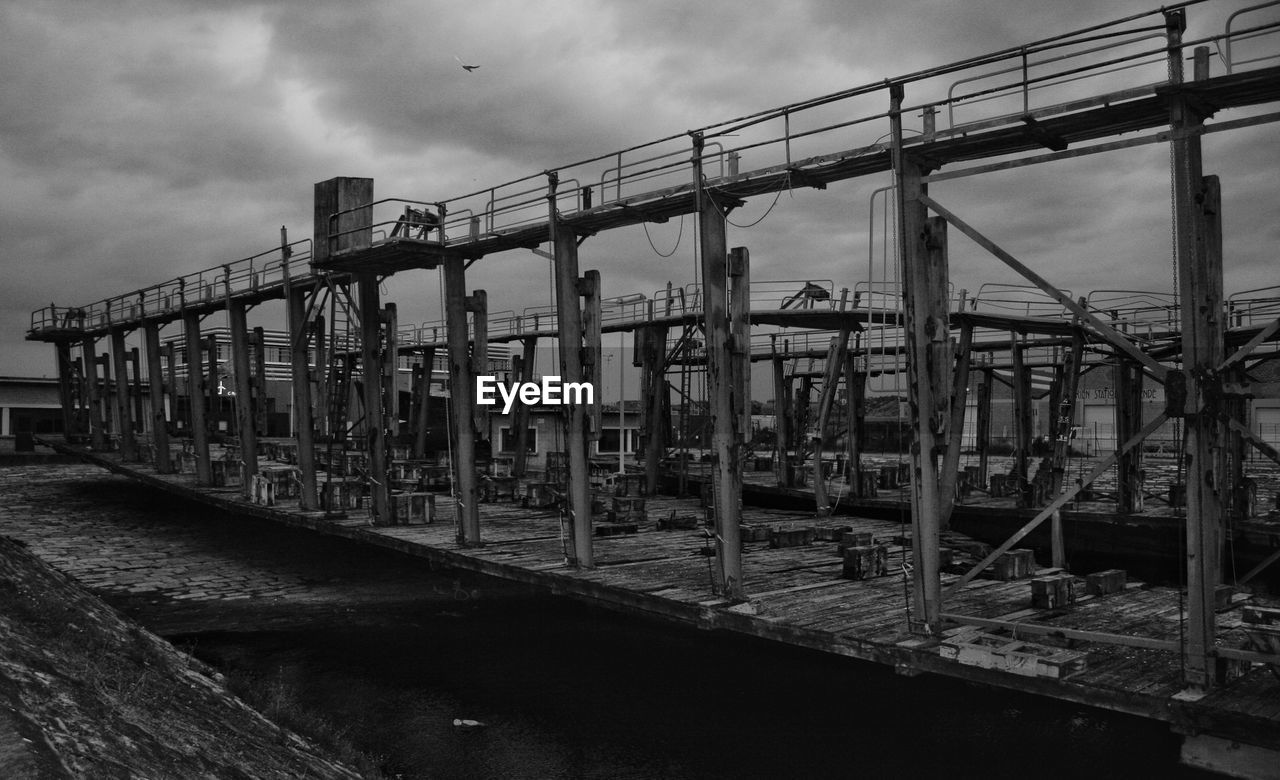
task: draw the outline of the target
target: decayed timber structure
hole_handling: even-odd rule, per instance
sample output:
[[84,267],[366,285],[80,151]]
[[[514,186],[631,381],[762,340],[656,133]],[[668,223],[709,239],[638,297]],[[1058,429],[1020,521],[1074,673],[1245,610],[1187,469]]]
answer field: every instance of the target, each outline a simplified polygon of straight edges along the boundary
[[[1221,181],[1201,169],[1201,137],[1280,120],[1277,3],[1265,3],[1233,17],[1218,36],[1184,41],[1186,4],[728,121],[441,201],[375,198],[371,178],[337,178],[316,184],[312,235],[254,256],[85,306],[51,306],[34,313],[29,337],[55,345],[64,412],[65,447],[163,486],[231,504],[259,499],[286,451],[297,504],[254,512],[355,535],[337,492],[359,491],[375,528],[406,523],[424,472],[446,467],[455,535],[358,532],[448,563],[544,584],[587,598],[896,664],[903,672],[936,671],[1169,719],[1188,735],[1187,759],[1253,777],[1280,765],[1280,688],[1267,672],[1280,664],[1280,610],[1254,604],[1245,630],[1217,613],[1236,604],[1224,578],[1227,533],[1280,551],[1280,529],[1240,502],[1247,447],[1275,462],[1277,451],[1241,419],[1251,371],[1274,360],[1280,331],[1280,287],[1228,298],[1223,288]],[[589,442],[601,429],[598,406],[570,405],[563,414],[563,452],[538,476],[526,469],[527,410],[516,407],[511,474],[483,472],[488,409],[475,402],[475,376],[488,372],[490,344],[518,343],[510,378],[530,381],[538,342],[557,341],[562,380],[599,384],[603,332],[634,332],[644,403],[643,485],[651,497],[672,481],[683,488],[695,469],[670,434],[671,372],[697,370],[706,388],[706,462],[710,591],[643,574],[645,561],[679,561],[670,541],[627,540],[629,558],[600,552],[603,523],[595,517]],[[965,205],[931,196],[933,183],[1153,144],[1170,146],[1177,289],[1158,304],[1073,297],[965,218]],[[811,501],[817,529],[834,527],[832,490],[855,509],[874,502],[861,427],[869,380],[904,372],[910,436],[906,481],[910,529],[896,540],[897,568],[870,566],[886,582],[909,579],[909,603],[893,606],[902,589],[859,583],[855,624],[792,625],[770,600],[845,592],[847,580],[778,583],[750,567],[759,519],[742,501],[754,361],[772,365],[778,426],[772,467],[779,491]],[[1064,513],[1114,468],[1116,517],[1143,509],[1142,443],[1171,420],[1180,428],[1179,511],[1166,518],[1181,533],[1183,587],[1158,603],[1163,619],[1092,626],[1058,602],[1038,612],[985,602],[979,584],[1044,523],[1051,527],[1051,576],[1064,577]],[[891,176],[894,264],[842,291],[802,282],[780,297],[777,285],[752,278],[748,249],[728,246],[727,214],[750,198],[878,174]],[[585,241],[598,232],[695,215],[699,281],[655,295],[601,299],[601,273],[579,267]],[[1007,381],[1014,404],[1014,461],[1007,476],[1019,521],[957,572],[946,543],[959,497],[971,489],[996,493],[985,447],[993,382]],[[1003,630],[1089,648],[1118,647],[1177,662],[1158,682],[1132,662],[1126,697],[1082,673],[1053,680],[992,672],[1007,655],[983,651]],[[487,256],[514,250],[549,253],[554,269],[554,309],[491,316],[486,291],[467,289],[466,268]],[[1075,481],[1067,472],[1080,376],[1103,364],[1115,372],[1119,420],[1115,447]],[[949,285],[948,242],[956,232],[968,237],[1024,280],[1027,308],[1017,313],[985,307]],[[284,302],[292,391],[290,440],[263,438],[263,336],[247,314],[272,301]],[[526,497],[558,508],[558,527],[521,560],[498,559],[485,543],[526,550],[533,538],[511,532],[517,517],[481,506],[497,483],[531,481]],[[445,321],[404,327],[381,290],[410,269],[439,269]],[[440,453],[429,452],[426,433],[436,352],[447,354],[449,436]],[[1031,477],[1033,369],[1050,370],[1050,423],[1042,467]],[[227,316],[232,357],[225,381],[217,375],[217,349],[201,322],[215,312]],[[959,468],[971,385],[981,465]],[[221,437],[207,419],[223,395],[232,398],[234,437]],[[1163,387],[1164,406],[1149,420],[1140,413],[1144,382]],[[405,354],[413,363],[410,410],[401,409],[397,366]],[[160,329],[179,322],[184,345],[162,344]],[[827,480],[823,456],[839,446],[838,478]],[[631,583],[609,579],[621,565],[637,565]],[[834,436],[837,399],[848,415],[843,435]],[[808,372],[785,370],[795,356],[814,358]],[[1260,554],[1246,581],[1280,559]],[[239,481],[241,498],[206,490]],[[1246,41],[1256,55],[1232,60]],[[1223,67],[1209,67],[1215,45]],[[529,529],[547,517],[528,513]]]

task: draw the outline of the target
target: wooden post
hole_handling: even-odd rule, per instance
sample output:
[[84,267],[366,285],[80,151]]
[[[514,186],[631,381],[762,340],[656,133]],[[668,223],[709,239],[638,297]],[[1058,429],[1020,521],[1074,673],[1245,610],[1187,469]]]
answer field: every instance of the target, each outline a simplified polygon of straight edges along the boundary
[[1022,507],[1033,505],[1026,501],[1025,489],[1028,484],[1029,467],[1028,463],[1031,453],[1033,426],[1033,410],[1031,373],[1026,367],[1023,347],[1018,344],[1017,338],[1014,334],[1011,339],[1013,405],[1014,409],[1014,452],[1013,475],[1017,477],[1018,489],[1017,506]]
[[371,520],[375,524],[391,524],[393,520],[389,505],[389,483],[383,378],[384,374],[383,361],[390,358],[383,351],[379,288],[377,276],[373,274],[357,274],[361,351],[366,443],[368,458]]
[[960,457],[962,448],[965,415],[967,404],[973,330],[972,325],[967,322],[963,325],[955,362],[955,379],[952,387],[949,434],[943,462],[939,492],[941,508],[940,527],[945,530],[950,527],[950,520],[954,510]]
[[97,367],[96,340],[92,335],[86,335],[81,343],[82,361],[84,365],[88,390],[90,447],[95,451],[104,451],[108,448],[104,421],[105,415],[104,388],[100,385]]
[[988,485],[989,469],[992,399],[994,378],[992,369],[984,367],[981,371],[982,380],[978,390],[975,414],[975,448],[979,456],[979,469],[978,480],[984,488]]
[[209,435],[206,416],[206,405],[202,353],[202,344],[199,316],[192,311],[183,311],[184,334],[186,343],[186,362],[192,443],[196,465],[196,482],[201,485],[210,485],[212,481],[212,471],[209,448]]
[[259,436],[265,436],[267,432],[267,390],[265,329],[257,325],[250,333],[251,354],[253,359],[251,375],[253,422],[255,430]]
[[[1129,439],[1141,429],[1143,424],[1141,398],[1143,378],[1142,366],[1117,354],[1113,371],[1116,403],[1115,414],[1116,446]],[[1141,475],[1141,447],[1136,447],[1117,457],[1117,512],[1127,514],[1142,511],[1144,506]]]
[[1053,419],[1051,427],[1052,453],[1052,473],[1051,494],[1054,498],[1061,493],[1065,480],[1065,471],[1071,448],[1072,433],[1075,427],[1075,415],[1079,381],[1083,360],[1084,337],[1078,329],[1073,334],[1071,350],[1066,354],[1064,364],[1061,369],[1057,404],[1051,412]]
[[791,411],[793,403],[790,378],[785,374],[785,360],[783,356],[775,353],[772,359],[774,389],[776,466],[779,486],[791,487],[793,483],[789,452],[791,440]]
[[222,419],[222,400],[228,390],[222,383],[218,375],[218,342],[215,334],[211,334],[206,337],[205,350],[208,356],[207,377],[205,385],[208,395],[208,413],[210,430],[215,432],[219,431],[219,424]]
[[909,402],[913,427],[912,464],[913,577],[915,612],[910,624],[914,631],[934,638],[941,635],[941,587],[939,571],[940,512],[936,456],[937,444],[945,435],[949,418],[949,392],[945,382],[951,369],[947,297],[946,223],[941,218],[929,219],[920,197],[926,194],[923,165],[903,152],[901,112],[903,89],[899,83],[891,85],[891,123],[898,212],[898,245],[902,248],[901,257],[909,382]]
[[109,331],[113,359],[114,393],[117,432],[119,436],[121,461],[135,461],[138,455],[132,417],[129,376],[127,367],[128,359],[125,344],[125,333],[122,328],[113,327]]
[[[515,449],[513,461],[513,476],[523,477],[527,471],[528,449],[528,433],[530,413],[529,405],[522,403],[515,405],[512,421],[512,435]],[[529,337],[522,340],[523,348],[518,364],[513,364],[516,381],[520,383],[533,382],[536,364],[536,337]]]
[[658,493],[661,459],[665,455],[669,430],[666,407],[669,395],[665,367],[667,328],[662,326],[648,326],[637,331],[642,346],[639,351],[643,369],[642,386],[644,390],[644,422],[646,491],[650,496]]
[[417,402],[414,406],[413,428],[414,434],[413,457],[418,460],[425,457],[429,430],[430,392],[432,382],[436,348],[432,346],[425,346],[422,352],[420,371],[415,373],[415,387],[414,392]]
[[[551,226],[557,313],[559,325],[559,347],[562,383],[583,382],[585,373],[582,362],[583,338],[582,314],[580,309],[577,246],[576,236],[567,226],[560,224],[555,204],[555,194],[558,177],[554,172],[549,175],[549,217]],[[566,418],[565,446],[567,451],[569,470],[569,508],[572,551],[569,558],[571,563],[581,568],[594,568],[591,505],[588,477],[586,411],[580,403],[564,406]]]
[[740,412],[739,432],[740,444],[744,451],[751,438],[752,425],[751,376],[750,269],[750,258],[748,248],[736,247],[730,250],[728,259],[729,291],[729,310],[731,339],[731,372],[735,406]]
[[66,441],[70,442],[78,439],[78,417],[74,406],[73,377],[74,372],[71,354],[71,341],[60,340],[55,343],[55,355],[58,377],[59,399],[63,424],[63,434]]
[[721,567],[723,595],[731,601],[745,599],[742,570],[740,514],[742,475],[738,443],[740,415],[734,409],[733,357],[728,309],[728,283],[726,221],[724,214],[703,185],[702,163],[703,141],[701,134],[695,133],[693,139],[693,171],[698,203],[699,244],[703,294],[703,320],[706,337],[706,374],[712,430],[711,441],[712,477],[717,488],[714,509],[717,558]]
[[151,409],[151,433],[154,450],[154,465],[158,473],[164,474],[173,473],[169,444],[168,422],[166,417],[165,390],[165,379],[162,365],[159,332],[159,325],[151,320],[146,320],[143,326],[148,368],[150,405]]
[[172,435],[176,430],[177,422],[179,418],[178,409],[178,388],[175,349],[173,341],[164,344],[162,348],[167,379],[166,384],[170,404],[169,415],[169,431]]
[[859,477],[862,451],[865,437],[865,404],[866,372],[857,370],[857,356],[851,353],[846,355],[845,377],[847,404],[847,421],[848,429],[846,439],[847,486],[850,496],[861,497]]
[[825,432],[845,361],[850,328],[846,326],[841,328],[839,335],[832,337],[827,355],[822,387],[820,395],[818,415],[810,435],[814,450],[814,476],[813,481],[816,509],[819,516],[826,516],[830,511],[830,505],[825,477],[822,468],[822,456],[826,441]]
[[449,392],[451,400],[450,433],[453,455],[453,486],[457,509],[457,542],[465,546],[481,545],[475,453],[474,407],[475,403],[475,379],[473,374],[467,322],[464,259],[450,257],[443,262],[450,385]]
[[[489,375],[488,348],[487,291],[477,289],[467,298],[466,309],[471,315],[471,330],[473,334],[471,348],[471,368],[473,376]],[[490,438],[488,419],[490,406],[478,404],[473,404],[474,428],[479,439],[483,441]]]
[[[1198,131],[1203,119],[1185,96],[1178,95],[1171,103],[1175,227],[1184,369],[1187,381],[1184,453],[1187,465],[1186,527],[1187,533],[1187,621],[1184,666],[1187,684],[1205,690],[1213,686],[1216,624],[1214,592],[1220,581],[1223,506],[1220,458],[1224,442],[1217,406],[1221,388],[1216,369],[1223,357],[1223,285],[1220,188],[1217,177],[1203,175]],[[1170,82],[1176,86],[1182,82],[1181,34],[1186,23],[1183,10],[1165,12],[1169,44]],[[1196,79],[1208,76],[1207,48],[1195,51]]]
[[389,446],[397,444],[401,432],[400,425],[399,386],[398,380],[399,372],[399,359],[398,320],[396,303],[388,303],[383,308],[381,317],[385,336],[385,356],[382,363],[384,373],[382,378],[384,393],[386,427]]
[[240,447],[241,473],[241,493],[247,497],[253,497],[253,479],[257,472],[257,441],[252,404],[252,394],[250,348],[248,336],[246,307],[242,301],[230,298],[227,302],[227,314],[230,325],[232,368],[234,383],[234,403],[237,433]]
[[[590,383],[597,393],[602,392],[603,382],[601,290],[601,278],[598,270],[589,270],[584,273],[579,285],[579,292],[582,297],[582,310],[584,346],[582,352],[584,381]],[[597,398],[588,410],[588,440],[598,443],[601,435],[603,416],[603,398]],[[619,435],[621,442],[623,433],[620,426]]]
[[[134,347],[129,350],[128,355],[130,398],[132,402],[132,429],[135,435],[136,443],[136,435],[144,430],[144,422],[146,414],[144,410],[143,385],[140,355],[138,347]],[[141,458],[140,452],[137,457]]]
[[319,510],[318,488],[316,476],[314,439],[315,425],[311,388],[311,369],[308,351],[307,297],[311,290],[301,286],[291,286],[287,294],[288,311],[287,316],[290,344],[291,378],[293,405],[294,434],[297,447],[297,464],[301,475],[300,508],[307,511]]

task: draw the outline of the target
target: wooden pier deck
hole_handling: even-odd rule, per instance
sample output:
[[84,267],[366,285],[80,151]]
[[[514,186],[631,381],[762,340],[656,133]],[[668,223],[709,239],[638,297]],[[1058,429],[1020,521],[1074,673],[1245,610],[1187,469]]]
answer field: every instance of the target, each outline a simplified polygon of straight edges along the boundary
[[[1185,693],[1178,651],[1113,645],[1031,633],[1007,636],[1008,641],[1031,640],[1039,648],[1071,650],[1084,659],[1083,669],[1063,668],[1061,679],[978,666],[948,657],[948,643],[979,630],[960,624],[946,630],[942,642],[913,635],[908,627],[909,583],[903,576],[911,556],[901,543],[905,527],[895,521],[849,516],[815,518],[806,506],[791,510],[743,508],[743,522],[779,528],[850,527],[888,543],[888,574],[863,581],[842,578],[842,559],[833,540],[776,549],[763,540],[743,544],[747,602],[731,603],[715,592],[708,552],[714,548],[701,524],[690,530],[657,530],[655,519],[676,514],[703,516],[698,500],[647,496],[647,518],[637,533],[595,538],[595,568],[583,571],[565,564],[566,529],[557,510],[530,509],[512,502],[482,504],[483,547],[459,546],[452,498],[437,493],[435,523],[401,526],[372,526],[361,509],[343,517],[301,511],[287,501],[269,508],[246,501],[237,488],[200,488],[189,474],[160,475],[148,464],[122,463],[116,453],[96,453],[54,441],[46,444],[157,488],[230,511],[401,551],[442,565],[529,584],[609,608],[665,618],[701,628],[730,631],[895,667],[902,674],[934,673],[1166,721],[1176,732],[1272,751],[1280,751],[1280,674],[1261,664],[1246,665],[1241,675],[1201,696]],[[1028,580],[974,579],[947,604],[947,613],[973,619],[1003,619],[1035,624],[1039,632],[1077,629],[1179,642],[1184,611],[1178,589],[1131,582],[1121,591],[1103,596],[1081,595],[1074,605],[1060,609],[1033,609]],[[1238,604],[1218,616],[1218,644],[1224,647],[1249,648]],[[963,549],[968,541],[957,535],[949,540]],[[944,572],[944,588],[958,577]]]

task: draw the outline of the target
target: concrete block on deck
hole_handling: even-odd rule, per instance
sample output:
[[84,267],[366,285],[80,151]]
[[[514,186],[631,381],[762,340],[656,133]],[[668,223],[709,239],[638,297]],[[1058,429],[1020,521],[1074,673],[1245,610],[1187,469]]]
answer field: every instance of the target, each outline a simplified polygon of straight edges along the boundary
[[1036,568],[1033,550],[1020,548],[1011,550],[1001,555],[985,572],[991,575],[994,579],[1008,581],[1022,579],[1032,576]]
[[883,576],[888,573],[887,558],[887,545],[868,545],[847,547],[843,552],[843,558],[842,577],[846,579],[863,580],[875,577]]
[[1075,579],[1070,574],[1062,573],[1041,577],[1037,577],[1031,580],[1031,598],[1032,606],[1039,609],[1058,609],[1074,604],[1076,600]]
[[770,547],[775,548],[806,546],[813,543],[813,530],[810,526],[805,528],[781,528],[773,529],[770,534]]
[[1126,572],[1121,569],[1110,569],[1088,574],[1086,578],[1085,590],[1088,595],[1100,596],[1122,591],[1125,586],[1127,578]]

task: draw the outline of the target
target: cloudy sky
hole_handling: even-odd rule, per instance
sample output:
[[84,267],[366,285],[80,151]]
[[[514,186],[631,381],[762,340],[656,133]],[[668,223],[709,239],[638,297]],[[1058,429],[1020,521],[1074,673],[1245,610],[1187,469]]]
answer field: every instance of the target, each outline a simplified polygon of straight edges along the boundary
[[[374,177],[377,196],[437,201],[574,161],[816,96],[1156,8],[1149,0],[971,0],[794,0],[774,3],[700,2],[239,2],[0,1],[0,265],[0,375],[53,374],[52,349],[22,341],[31,310],[50,304],[81,305],[265,250],[277,243],[281,224],[297,239],[311,233],[312,183],[338,175]],[[935,195],[1030,265],[1078,295],[1093,289],[1171,290],[1167,147],[1150,147],[936,185]],[[730,244],[751,248],[754,280],[824,278],[850,288],[867,277],[871,193],[887,178],[754,199],[731,217],[744,228],[730,228]],[[1206,171],[1223,176],[1229,292],[1279,283],[1274,249],[1280,236],[1275,178],[1280,160],[1280,129],[1274,124],[1205,139]],[[588,239],[581,248],[581,267],[601,269],[607,297],[693,282],[692,224],[675,221]],[[486,288],[492,311],[549,304],[547,261],[524,250],[485,258],[470,271],[469,286]],[[439,309],[435,272],[398,275],[386,288],[406,319],[434,319]],[[952,248],[952,280],[970,290],[1009,276],[972,245],[957,239]],[[1220,30],[1230,12],[1249,3],[1216,1],[1190,9],[1192,38]],[[468,74],[457,60],[481,66]]]

